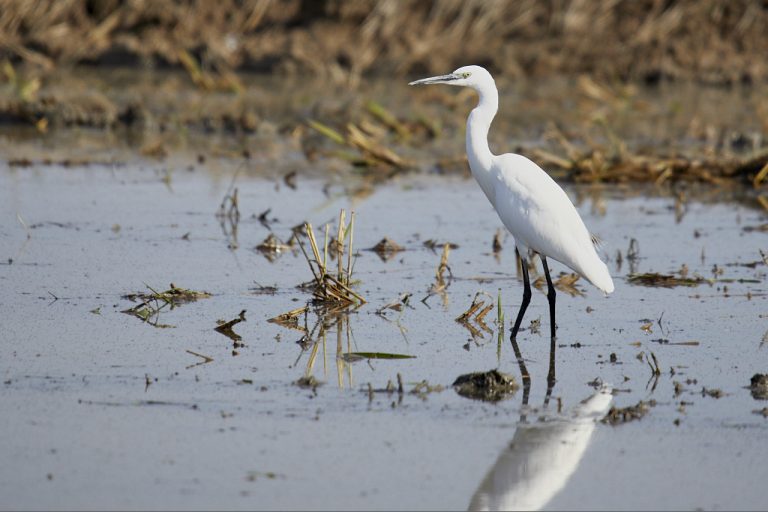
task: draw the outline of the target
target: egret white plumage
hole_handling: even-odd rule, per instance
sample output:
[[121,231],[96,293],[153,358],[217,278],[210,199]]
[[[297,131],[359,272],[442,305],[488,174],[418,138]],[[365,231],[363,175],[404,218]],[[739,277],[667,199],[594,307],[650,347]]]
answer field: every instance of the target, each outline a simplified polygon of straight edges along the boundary
[[524,156],[510,153],[495,156],[490,150],[487,138],[490,125],[498,110],[498,92],[493,77],[486,69],[475,65],[462,67],[449,74],[413,81],[410,85],[446,84],[473,88],[479,95],[478,103],[468,116],[466,134],[466,149],[471,172],[514,239],[517,253],[523,260],[522,269],[524,288],[523,299],[511,335],[511,341],[515,342],[523,317],[531,298],[531,294],[527,260],[530,249],[540,257],[548,286],[552,347],[556,336],[555,309],[556,292],[552,282],[547,262],[548,257],[560,262],[574,270],[606,294],[613,292],[614,286],[608,269],[595,250],[592,238],[576,209],[562,188],[536,164]]

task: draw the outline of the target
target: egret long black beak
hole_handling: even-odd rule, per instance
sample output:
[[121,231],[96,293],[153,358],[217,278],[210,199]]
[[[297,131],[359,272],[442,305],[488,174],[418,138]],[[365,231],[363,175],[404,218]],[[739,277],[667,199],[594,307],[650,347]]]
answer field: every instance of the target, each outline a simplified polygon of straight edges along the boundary
[[414,81],[409,83],[409,85],[420,85],[443,84],[449,83],[463,77],[456,74],[451,73],[451,74],[444,75],[426,78]]

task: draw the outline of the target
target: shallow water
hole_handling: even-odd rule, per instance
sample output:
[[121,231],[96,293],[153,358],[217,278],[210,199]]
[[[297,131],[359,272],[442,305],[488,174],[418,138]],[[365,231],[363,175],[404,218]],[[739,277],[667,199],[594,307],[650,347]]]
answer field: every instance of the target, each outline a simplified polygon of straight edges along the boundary
[[[496,368],[519,377],[517,361],[506,339],[497,353],[495,310],[486,318],[492,332],[476,338],[454,319],[466,309],[477,291],[501,296],[507,323],[513,318],[523,289],[515,274],[513,240],[507,236],[497,257],[490,244],[500,222],[473,180],[410,174],[368,190],[364,179],[349,174],[328,183],[299,175],[295,191],[279,180],[238,177],[241,217],[235,250],[215,215],[236,166],[217,174],[197,168],[166,174],[151,166],[33,167],[0,169],[0,316],[1,433],[0,506],[8,508],[464,509],[522,429],[538,429],[594,394],[595,380],[614,386],[613,404],[620,407],[651,399],[657,402],[641,420],[615,426],[596,424],[563,487],[543,504],[551,509],[724,508],[764,509],[768,422],[752,411],[766,407],[746,390],[753,373],[766,373],[766,271],[758,250],[766,248],[766,233],[743,230],[766,222],[765,214],[744,204],[717,200],[717,194],[692,194],[680,209],[670,196],[609,188],[568,188],[591,231],[600,235],[617,288],[608,299],[586,283],[576,283],[583,296],[558,295],[557,383],[544,409],[549,348],[547,303],[544,294],[536,291],[523,326],[540,317],[540,333],[524,330],[519,344],[533,378],[528,407],[522,407],[523,391],[495,405],[463,398],[448,387],[459,374]],[[369,303],[349,314],[341,330],[331,323],[316,352],[312,374],[325,384],[313,391],[293,384],[306,373],[313,345],[301,349],[299,332],[268,323],[267,319],[305,304],[311,296],[295,286],[312,278],[301,251],[287,252],[272,262],[252,249],[270,233],[255,217],[270,207],[271,231],[286,241],[292,227],[306,220],[317,227],[336,220],[340,207],[355,210],[356,289]],[[158,321],[174,327],[156,328],[120,311],[135,305],[122,297],[126,293],[165,288],[170,284],[213,293],[213,297],[162,312]],[[677,272],[685,263],[690,274],[720,280],[695,287],[655,288],[628,284],[627,272]],[[423,299],[433,281],[441,253],[423,246],[427,238],[458,244],[448,258],[453,277],[446,294]],[[248,320],[233,327],[246,345],[233,351],[232,341],[213,330],[218,319],[234,319],[244,309]],[[344,362],[336,354],[351,351],[411,354],[413,359]],[[386,235],[407,249],[386,262],[367,250]],[[382,318],[374,312],[403,293],[412,293],[411,306]],[[421,397],[407,392],[423,379],[447,388]],[[369,402],[368,383],[378,391],[400,374],[406,393],[376,391]],[[640,352],[656,354],[662,373],[656,379]],[[639,243],[639,259],[626,260],[631,238]],[[503,489],[514,487],[502,471],[494,474]],[[721,399],[702,394],[702,388],[722,390]],[[274,295],[257,292],[258,285],[278,287]],[[205,364],[188,350],[213,358]],[[566,269],[553,262],[555,275]]]

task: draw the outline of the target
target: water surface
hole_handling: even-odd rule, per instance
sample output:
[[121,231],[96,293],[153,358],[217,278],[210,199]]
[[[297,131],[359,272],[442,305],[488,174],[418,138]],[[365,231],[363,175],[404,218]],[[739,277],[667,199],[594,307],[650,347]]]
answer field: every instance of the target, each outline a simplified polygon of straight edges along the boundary
[[[368,190],[355,174],[324,180],[299,174],[295,191],[279,179],[237,177],[241,215],[236,250],[215,214],[237,166],[207,173],[203,164],[168,174],[153,165],[113,166],[0,168],[0,313],[4,321],[0,341],[0,431],[3,435],[0,486],[2,508],[465,509],[517,433],[572,411],[603,382],[614,386],[613,405],[621,407],[655,399],[655,406],[640,420],[616,426],[595,424],[572,475],[544,506],[552,509],[765,508],[766,419],[752,411],[766,407],[745,389],[754,373],[767,371],[763,339],[766,334],[765,232],[744,229],[766,223],[765,214],[745,201],[720,200],[717,193],[689,193],[683,205],[666,193],[608,188],[568,188],[591,231],[600,235],[617,290],[608,299],[585,282],[576,283],[581,296],[558,295],[557,383],[544,409],[549,343],[545,293],[535,292],[519,342],[533,381],[527,407],[520,392],[496,405],[462,398],[449,387],[457,375],[496,368],[520,377],[508,339],[498,352],[494,309],[479,337],[455,321],[479,290],[501,298],[507,322],[513,319],[523,290],[516,276],[512,238],[503,237],[502,252],[493,254],[491,240],[501,224],[474,181],[458,177],[405,175]],[[356,289],[369,303],[328,326],[325,338],[299,344],[302,334],[266,320],[307,303],[311,295],[295,286],[312,278],[301,251],[289,251],[272,261],[253,249],[271,232],[286,241],[293,226],[308,220],[317,228],[336,221],[340,208],[355,211]],[[213,297],[161,312],[158,329],[120,311],[133,305],[124,295],[171,284],[212,293]],[[657,288],[628,284],[628,272],[677,273],[684,264],[689,275],[715,280],[695,287]],[[453,277],[444,296],[427,297],[441,254],[424,246],[428,239],[458,244],[448,258]],[[385,352],[417,356],[411,359],[346,362],[336,356],[350,351]],[[245,309],[246,321],[235,326],[243,348],[213,330],[217,320],[233,319]],[[386,235],[406,249],[387,262],[367,250]],[[311,373],[324,384],[314,390],[294,385],[306,372],[314,341],[319,343]],[[382,317],[375,312],[404,293],[411,293],[410,306]],[[421,397],[407,392],[422,380],[447,388]],[[382,389],[400,373],[406,393],[367,392]],[[645,356],[654,352],[662,373],[654,378]],[[640,247],[637,260],[626,259],[632,238]],[[269,230],[256,218],[268,208]],[[722,390],[720,399],[701,392],[702,388]],[[188,350],[213,358],[206,365]],[[528,326],[541,318],[540,333]],[[555,275],[567,269],[553,262]]]

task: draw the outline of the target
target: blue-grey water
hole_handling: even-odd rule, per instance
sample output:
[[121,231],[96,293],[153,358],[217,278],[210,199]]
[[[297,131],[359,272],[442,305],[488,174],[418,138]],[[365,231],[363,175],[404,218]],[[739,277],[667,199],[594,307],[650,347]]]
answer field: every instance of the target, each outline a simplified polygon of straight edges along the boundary
[[[455,321],[480,290],[495,299],[500,291],[507,324],[514,318],[523,288],[516,278],[513,239],[504,236],[500,254],[492,252],[492,237],[501,224],[474,181],[458,177],[406,175],[372,188],[354,174],[327,179],[299,174],[295,191],[278,178],[237,176],[240,214],[236,249],[215,215],[238,165],[191,163],[169,173],[160,165],[145,163],[111,166],[0,165],[0,455],[0,508],[177,509],[465,509],[517,433],[572,410],[602,383],[613,385],[615,407],[655,401],[643,419],[615,426],[597,423],[589,433],[572,472],[542,506],[554,509],[765,509],[768,420],[754,412],[768,406],[747,390],[752,374],[768,372],[765,266],[760,253],[766,244],[765,211],[711,190],[691,191],[682,205],[665,192],[611,188],[567,188],[591,230],[600,236],[617,289],[608,299],[582,280],[576,283],[583,296],[558,295],[557,383],[544,410],[549,347],[547,302],[544,293],[535,291],[519,344],[532,378],[528,407],[522,407],[522,391],[496,405],[462,398],[449,387],[457,375],[496,368],[520,378],[510,343],[505,338],[498,356],[494,307],[478,337]],[[299,345],[302,333],[266,321],[305,304],[311,295],[295,286],[312,278],[302,252],[290,249],[272,262],[254,249],[271,232],[287,241],[291,227],[310,220],[319,234],[327,221],[335,225],[340,209],[355,210],[355,288],[369,303],[328,326],[325,335]],[[214,294],[211,298],[161,311],[158,329],[120,311],[135,305],[122,295],[172,284]],[[688,276],[709,280],[695,287],[658,288],[628,284],[629,272],[678,273],[685,264]],[[457,244],[448,257],[453,278],[444,294],[426,298],[441,256],[423,245],[429,239]],[[346,361],[337,356],[351,351],[408,354],[415,359]],[[386,262],[367,250],[386,235],[406,249]],[[246,321],[235,326],[243,347],[213,330],[219,320],[231,320],[245,309]],[[375,311],[408,292],[410,306],[379,316]],[[368,386],[381,390],[401,373],[405,394],[377,391],[369,401]],[[421,397],[408,392],[423,379],[446,388]],[[314,391],[293,384],[309,370],[323,384]],[[662,373],[655,378],[646,359],[653,352]],[[637,240],[638,258],[627,259],[631,239]],[[256,218],[268,208],[269,230]],[[311,329],[318,318],[310,313],[306,321]],[[719,399],[701,391],[721,390]],[[553,262],[555,275],[567,269]],[[529,324],[540,318],[540,333]],[[273,295],[257,288],[277,287]]]

